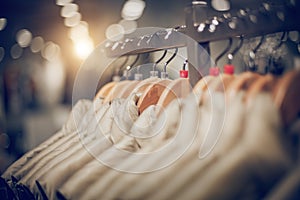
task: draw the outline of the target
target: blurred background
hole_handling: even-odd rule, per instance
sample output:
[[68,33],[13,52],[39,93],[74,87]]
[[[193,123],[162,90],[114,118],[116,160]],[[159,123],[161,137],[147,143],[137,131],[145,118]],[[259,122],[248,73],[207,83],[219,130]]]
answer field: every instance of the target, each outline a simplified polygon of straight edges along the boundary
[[107,39],[113,39],[113,35],[120,32],[129,33],[133,31],[138,27],[174,27],[184,24],[184,7],[190,1],[184,0],[171,0],[167,1],[155,0],[148,1],[136,0],[45,0],[41,1],[33,0],[0,0],[0,7],[0,141],[0,172],[2,173],[9,164],[26,152],[48,138],[60,128],[67,118],[71,108],[73,82],[80,66],[96,46]]

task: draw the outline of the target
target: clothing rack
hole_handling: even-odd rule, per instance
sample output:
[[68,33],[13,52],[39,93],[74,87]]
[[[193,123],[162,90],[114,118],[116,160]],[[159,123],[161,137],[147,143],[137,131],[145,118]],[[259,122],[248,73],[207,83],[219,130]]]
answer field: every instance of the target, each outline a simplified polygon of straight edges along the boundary
[[[194,4],[185,8],[186,18],[186,27],[182,31],[200,43],[227,39],[239,36],[243,36],[247,38],[279,32],[300,30],[300,23],[295,22],[300,16],[299,9],[300,11],[300,3],[296,1],[294,5],[284,2],[274,1],[271,3],[266,3],[266,1],[258,1],[258,3],[251,8],[238,5],[240,7],[234,7],[228,11],[224,12],[217,12],[208,5],[200,5]],[[203,11],[205,15],[203,18]]]
[[[209,4],[203,6],[203,1],[193,1],[192,4],[185,8],[186,24],[173,29],[158,29],[153,32],[153,28],[144,30],[145,34],[137,37],[133,35],[129,35],[121,41],[108,43],[105,50],[108,57],[116,57],[157,51],[159,50],[176,48],[181,47],[187,47],[188,60],[191,67],[188,69],[190,70],[189,77],[192,86],[206,73],[199,67],[204,65],[199,56],[202,50],[183,35],[187,35],[199,43],[210,54],[209,42],[242,36],[246,38],[286,31],[300,31],[300,24],[295,20],[300,18],[300,4],[299,2],[290,3],[278,0],[269,2],[258,0],[255,5],[251,7],[245,2],[231,1],[233,7],[228,11],[224,12],[214,10]],[[205,14],[203,18],[203,11]]]

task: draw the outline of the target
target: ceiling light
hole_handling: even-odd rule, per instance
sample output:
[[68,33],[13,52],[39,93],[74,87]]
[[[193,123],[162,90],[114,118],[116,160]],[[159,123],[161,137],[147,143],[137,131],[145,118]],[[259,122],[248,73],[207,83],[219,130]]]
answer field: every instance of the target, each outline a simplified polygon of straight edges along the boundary
[[124,5],[122,11],[122,17],[127,20],[136,20],[142,16],[145,5],[146,5],[144,1],[140,0],[128,0]]
[[122,39],[125,33],[125,31],[123,27],[124,26],[122,26],[118,24],[113,24],[109,26],[106,30],[105,34],[107,39],[111,40],[112,41],[117,41]]
[[124,19],[120,21],[119,24],[120,25],[124,28],[125,34],[127,34],[131,33],[135,31],[137,27],[137,22],[132,20],[126,20]]
[[66,4],[63,8],[62,6],[61,12],[61,16],[64,17],[69,17],[73,16],[77,11],[78,13],[78,5],[73,3],[70,3]]
[[211,3],[212,6],[215,10],[220,11],[226,11],[230,10],[230,2],[227,0],[212,0]]
[[21,29],[23,30],[18,31],[16,38],[16,40],[20,46],[21,47],[26,47],[30,45],[32,39],[32,35],[31,32],[26,29]]
[[17,59],[21,57],[23,52],[23,49],[17,44],[15,44],[11,47],[10,52],[11,56],[13,59]]
[[6,18],[0,18],[0,31],[4,29],[6,26],[7,22]]
[[43,49],[44,42],[43,38],[39,36],[37,37],[35,37],[32,41],[30,48],[33,53],[37,53],[37,52],[41,51],[42,47]]

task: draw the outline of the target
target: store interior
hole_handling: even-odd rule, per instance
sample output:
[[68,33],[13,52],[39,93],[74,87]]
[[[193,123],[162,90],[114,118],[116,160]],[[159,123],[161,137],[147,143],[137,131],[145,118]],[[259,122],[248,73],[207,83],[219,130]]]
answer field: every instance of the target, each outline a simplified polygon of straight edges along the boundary
[[[14,0],[10,1],[2,1],[0,6],[1,28],[0,34],[1,42],[1,106],[1,132],[3,140],[1,150],[12,158],[6,160],[10,162],[14,160],[46,139],[61,127],[69,113],[72,105],[72,91],[77,72],[89,54],[100,44],[107,40],[106,30],[110,26],[119,23],[122,19],[122,8],[126,2],[120,1],[99,0],[85,1],[29,1]],[[177,0],[170,3],[166,1],[151,1],[142,11],[142,15],[135,20],[130,20],[129,26],[137,27],[174,27],[180,24],[184,24],[184,6],[186,2]],[[87,42],[83,45],[84,51],[79,53],[81,46],[80,32],[78,38],[72,39],[70,35],[73,25],[66,24],[63,12],[63,4],[72,3],[76,5],[75,11],[82,16],[73,22],[76,26],[80,21],[86,28]],[[51,58],[58,54],[59,58],[56,62]],[[4,160],[0,171],[6,166]]]
[[[300,3],[296,0],[205,0],[201,1],[187,0],[126,0],[122,1],[100,0],[53,0],[49,1],[23,0],[1,0],[0,8],[0,172],[12,190],[17,200],[25,193],[34,199],[90,199],[104,197],[108,199],[164,199],[187,199],[217,199],[223,195],[227,199],[273,199],[277,196],[293,199],[299,194],[300,178],[299,164],[300,130],[300,26],[299,17]],[[79,177],[90,169],[103,176],[95,165],[83,165],[86,154],[82,153],[90,144],[85,144],[89,132],[97,134],[104,131],[94,127],[93,123],[106,128],[105,113],[95,123],[89,113],[92,107],[96,110],[94,119],[106,105],[111,108],[113,123],[120,126],[117,131],[112,127],[109,131],[112,144],[130,153],[135,152],[150,153],[143,137],[134,134],[153,134],[148,142],[162,144],[155,139],[155,130],[166,138],[185,131],[186,136],[177,145],[181,148],[189,146],[187,138],[203,130],[206,124],[213,123],[207,129],[210,139],[203,139],[204,150],[198,156],[205,162],[198,165],[205,172],[197,179],[188,178],[188,172],[177,173],[182,165],[195,163],[183,157],[170,168],[164,166],[164,157],[154,157],[148,160],[130,157],[132,162],[149,164],[146,168],[126,165],[123,155],[103,150],[104,158],[93,155],[95,159],[106,160],[102,164],[115,170],[101,182],[93,178],[93,185],[87,180],[66,175],[64,180],[48,182],[44,178],[68,169],[59,158],[66,159],[65,163],[78,165],[77,160],[83,166],[76,168]],[[263,169],[257,169],[251,178],[238,170],[249,172],[246,167],[237,168],[236,174],[230,171],[230,164],[219,161],[223,147],[227,151],[238,144],[238,133],[250,134],[253,127],[254,136],[244,139],[245,144],[258,149],[258,158],[250,154],[249,159],[255,158],[253,166],[262,163]],[[83,144],[78,152],[65,140],[66,146],[59,155],[47,151],[60,139],[70,137],[71,132],[78,132],[77,142]],[[112,189],[105,191],[106,187],[120,178],[125,181],[144,180],[126,192],[116,183],[117,193]],[[152,192],[158,190],[151,178],[151,171],[156,171],[152,177],[168,181],[174,174],[174,184],[163,185],[167,192]],[[36,164],[41,169],[35,169],[29,160],[41,151],[46,157]],[[222,133],[231,137],[232,141],[227,140],[218,147],[218,140]],[[212,188],[221,188],[225,178],[232,178],[228,182],[232,184],[214,193]],[[172,162],[171,158],[182,152],[176,149],[165,162]],[[168,134],[157,127],[161,123],[168,128]],[[79,184],[85,184],[85,194],[79,192]],[[206,181],[208,185],[197,192],[197,187]],[[191,107],[197,104],[199,108],[199,117]],[[153,105],[157,106],[154,119],[150,110]],[[34,169],[25,173],[21,168],[30,166]],[[214,173],[219,177],[204,175],[206,171]],[[195,178],[201,173],[190,168]],[[211,154],[215,157],[207,162],[204,158]],[[264,142],[269,150],[261,153]],[[110,158],[119,158],[121,162],[111,162]],[[245,165],[247,156],[243,155],[241,163]],[[145,127],[134,127],[139,123],[145,123]],[[275,142],[278,138],[282,139],[282,146]],[[161,168],[166,168],[165,172],[155,173]],[[191,93],[195,94],[197,101],[192,100]],[[242,183],[248,184],[246,189],[240,187]],[[187,130],[181,131],[181,122]],[[259,138],[259,134],[265,132],[265,137]],[[119,131],[126,135],[120,139]],[[273,101],[263,96],[267,93]],[[231,172],[223,174],[223,168]],[[214,106],[206,107],[209,101]],[[210,166],[212,170],[208,171],[205,166]],[[138,179],[135,174],[143,174]],[[17,189],[20,185],[27,188]],[[132,175],[123,175],[123,171]],[[86,177],[93,177],[90,172]],[[173,118],[181,118],[175,122]],[[240,175],[242,179],[234,178]],[[180,178],[187,181],[180,182]]]

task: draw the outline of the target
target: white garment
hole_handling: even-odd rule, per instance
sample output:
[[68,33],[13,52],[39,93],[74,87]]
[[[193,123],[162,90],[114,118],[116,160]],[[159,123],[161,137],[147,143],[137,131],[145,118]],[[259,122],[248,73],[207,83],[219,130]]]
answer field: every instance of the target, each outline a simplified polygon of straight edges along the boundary
[[[98,121],[102,122],[101,120],[104,115],[109,107],[108,103],[101,106],[99,110],[94,113],[93,121],[90,122],[86,130],[86,135],[80,138],[80,141],[76,142],[69,148],[66,151],[49,161],[47,165],[37,172],[30,180],[29,184],[31,190],[38,194],[38,189],[36,186],[35,181],[38,181],[45,190],[44,192],[51,198],[55,197],[54,196],[56,187],[60,186],[64,181],[83,165],[88,162],[94,158],[91,153],[95,153],[94,151],[101,149],[103,152],[103,148],[107,148],[111,144],[108,139],[102,140],[99,138],[104,136],[100,132]],[[95,147],[99,147],[96,150]],[[99,142],[96,144],[94,143]]]
[[[26,168],[29,163],[33,159],[38,155],[43,154],[43,155],[39,157],[41,158],[46,155],[49,150],[51,146],[55,146],[60,143],[61,139],[66,136],[70,134],[76,130],[76,127],[74,121],[77,121],[77,119],[81,119],[83,115],[84,116],[88,109],[91,104],[92,103],[88,100],[79,100],[73,108],[66,123],[63,125],[62,129],[55,134],[37,147],[23,155],[21,158],[16,161],[3,173],[2,177],[6,179],[6,180],[10,180],[12,175],[16,176],[17,180],[18,179],[22,177],[24,175],[17,176],[18,175],[14,175],[23,168]],[[32,165],[28,167],[30,169]]]
[[[111,184],[112,184],[119,179],[113,178],[120,176],[123,172],[118,171],[122,169],[122,171],[127,168],[125,165],[135,165],[135,160],[133,161],[132,157],[130,157],[125,160],[124,161],[119,168],[119,170],[112,170],[114,169],[107,170],[107,172],[100,178],[94,183],[90,185],[89,186],[81,198],[96,198],[96,196],[102,193],[107,189],[109,189]],[[130,137],[123,137],[123,138],[119,144],[116,145],[120,146],[123,150],[125,146],[120,143],[124,143],[127,147],[128,145],[128,140],[133,142],[132,138],[135,138],[135,136],[143,137],[145,136],[147,131],[152,130],[151,127],[156,119],[155,113],[156,115],[155,106],[153,105],[149,107],[148,107],[138,118],[134,123],[131,129],[130,133]],[[133,151],[138,148],[137,147],[133,148],[132,146],[132,149],[124,149],[128,151]],[[147,120],[151,117],[152,120]],[[132,162],[129,161],[132,160]]]
[[171,198],[174,199],[180,199],[184,198],[189,199],[231,199],[242,198],[243,193],[248,185],[259,180],[260,184],[255,187],[268,186],[276,178],[280,177],[284,171],[290,168],[291,164],[290,158],[283,144],[284,136],[281,132],[281,126],[277,109],[275,108],[269,95],[258,95],[255,100],[254,106],[248,110],[247,117],[247,122],[243,136],[236,146],[225,156],[215,164],[211,166],[207,172],[200,179],[196,173],[194,180],[188,183],[183,190],[176,191]]
[[74,132],[78,134],[73,136],[71,140],[69,140],[64,143],[58,147],[53,151],[42,157],[38,162],[38,163],[31,167],[31,169],[24,175],[20,181],[20,183],[30,187],[31,189],[31,186],[35,185],[35,181],[38,176],[39,175],[37,175],[39,171],[47,171],[54,165],[50,163],[53,160],[59,162],[70,155],[68,153],[69,148],[72,151],[74,145],[77,145],[77,149],[80,141],[82,137],[84,137],[90,129],[93,130],[96,124],[94,107],[93,107],[91,103],[88,111],[87,111],[85,117],[80,120],[76,118],[76,112],[74,113],[73,111],[74,116],[72,121],[77,130]]
[[[199,108],[199,121],[197,137],[195,141],[195,145],[191,148],[191,152],[185,155],[185,157],[177,162],[176,165],[161,175],[163,179],[168,183],[159,185],[161,189],[156,192],[151,194],[147,199],[170,199],[172,195],[181,189],[193,179],[197,178],[201,179],[201,175],[206,173],[210,166],[217,162],[217,160],[225,156],[230,149],[234,146],[243,130],[245,111],[243,108],[242,95],[238,95],[228,106],[222,106],[224,98],[221,93],[217,94],[213,94],[214,98],[220,98],[213,101],[205,101]],[[207,154],[204,158],[199,149],[204,150]],[[214,140],[218,141],[215,146],[210,146],[214,144]],[[206,151],[213,147],[210,152]],[[224,127],[219,127],[221,126],[224,122]],[[195,176],[196,172],[199,176]],[[224,113],[226,114],[224,119]]]
[[138,100],[138,96],[134,93],[128,97],[116,111],[114,114],[113,119],[113,123],[111,131],[111,138],[114,144],[119,143],[117,142],[121,141],[124,136],[129,135],[129,132],[134,122],[135,122],[138,117],[138,108],[136,105]]
[[[143,199],[150,195],[150,194],[154,194],[161,190],[164,185],[169,184],[166,180],[175,174],[167,172],[172,170],[176,172],[181,171],[182,165],[180,167],[179,163],[183,163],[186,164],[185,160],[186,161],[190,154],[189,152],[193,149],[199,149],[199,147],[195,141],[197,136],[198,124],[200,115],[198,107],[198,102],[194,95],[191,95],[182,101],[180,108],[180,112],[175,115],[170,116],[177,116],[177,129],[172,136],[165,141],[165,145],[168,144],[172,144],[168,151],[164,151],[160,153],[154,158],[142,163],[141,165],[151,165],[149,166],[161,165],[162,162],[166,165],[159,170],[154,172],[142,174],[136,178],[129,174],[125,174],[124,177],[121,177],[120,182],[129,187],[125,188],[121,188],[117,185],[111,189],[111,193],[107,195],[114,197],[128,199]],[[174,110],[171,105],[168,109]],[[165,161],[173,157],[173,160]],[[114,196],[114,191],[117,196]]]
[[[196,130],[197,114],[198,109],[195,109],[196,103],[186,100],[187,103],[175,100],[168,106],[165,112],[165,116],[160,116],[158,121],[163,119],[165,123],[157,123],[156,131],[160,125],[160,132],[155,138],[151,138],[151,143],[144,142],[144,149],[140,151],[142,156],[137,158],[133,156],[127,160],[124,164],[133,171],[136,169],[141,174],[127,173],[120,173],[113,176],[113,172],[106,176],[111,175],[109,185],[106,189],[102,190],[105,193],[97,193],[106,199],[121,198],[143,198],[143,195],[139,196],[139,194],[145,194],[146,192],[150,192],[154,190],[160,181],[164,182],[160,179],[150,179],[155,174],[159,174],[167,168],[172,167],[177,161],[177,159],[181,159],[181,155],[184,154],[186,149],[193,140],[192,130]],[[178,135],[180,130],[184,130],[188,132]],[[181,109],[185,106],[193,109],[190,109]],[[150,131],[156,130],[152,126]],[[124,196],[123,192],[126,192],[128,196]],[[190,118],[195,119],[191,121],[188,119]],[[187,119],[184,121],[179,121],[182,119]],[[161,128],[161,124],[165,125]],[[144,180],[148,177],[147,181]],[[146,156],[142,155],[146,153]],[[156,172],[150,172],[154,170]],[[93,187],[97,189],[97,186]],[[184,122],[189,122],[185,124]]]
[[[86,165],[82,166],[82,168],[66,181],[59,190],[61,194],[69,198],[81,198],[85,191],[79,190],[83,185],[91,185],[101,177],[101,175],[107,171],[112,170],[110,167],[117,168],[119,164],[123,162],[126,158],[130,152],[134,151],[139,148],[138,145],[134,139],[128,136],[128,133],[133,123],[138,115],[136,104],[137,99],[136,95],[132,95],[125,100],[120,100],[123,102],[118,106],[114,105],[114,101],[121,101],[117,99],[113,100],[110,110],[111,126],[111,130],[107,129],[107,131],[105,135],[110,137],[111,141],[118,142],[112,146],[104,151],[98,151],[94,156],[96,158]],[[88,168],[90,173],[86,174],[86,168]],[[122,155],[122,151],[129,152]],[[113,136],[109,134],[114,133]]]

